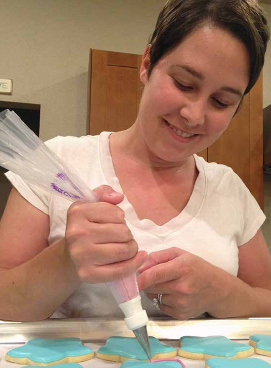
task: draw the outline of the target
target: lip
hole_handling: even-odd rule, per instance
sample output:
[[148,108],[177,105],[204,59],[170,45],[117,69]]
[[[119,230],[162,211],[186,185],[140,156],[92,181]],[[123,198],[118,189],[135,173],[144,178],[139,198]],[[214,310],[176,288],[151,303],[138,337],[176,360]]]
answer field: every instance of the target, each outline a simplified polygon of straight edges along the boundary
[[[189,132],[182,129],[176,127],[170,123],[165,119],[163,119],[163,123],[164,122],[166,127],[172,136],[177,140],[181,142],[187,143],[193,140],[199,136],[199,134],[197,133]],[[180,130],[184,133],[189,134],[195,134],[191,137],[183,137],[178,135],[174,132],[170,126],[170,125],[176,129],[176,130]]]

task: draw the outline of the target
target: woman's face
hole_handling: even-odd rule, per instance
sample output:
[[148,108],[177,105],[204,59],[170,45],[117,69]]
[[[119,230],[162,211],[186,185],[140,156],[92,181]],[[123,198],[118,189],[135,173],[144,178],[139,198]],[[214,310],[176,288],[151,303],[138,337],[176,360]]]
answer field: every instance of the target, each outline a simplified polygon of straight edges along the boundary
[[155,65],[149,78],[147,76],[147,69],[150,61],[146,52],[143,58],[141,69],[141,80],[144,85],[144,89],[137,122],[140,126],[141,133],[149,151],[158,158],[166,161],[175,162],[181,161],[206,148],[216,141],[228,126],[240,102],[249,80],[249,57],[245,46],[228,32],[222,29],[204,26],[192,32],[179,46],[166,55]]

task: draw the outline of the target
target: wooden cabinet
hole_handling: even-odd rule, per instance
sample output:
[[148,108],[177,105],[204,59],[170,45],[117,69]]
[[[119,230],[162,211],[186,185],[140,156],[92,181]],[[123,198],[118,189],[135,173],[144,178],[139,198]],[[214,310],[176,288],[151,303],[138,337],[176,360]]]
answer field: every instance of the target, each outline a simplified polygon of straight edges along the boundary
[[[139,72],[141,61],[141,55],[128,54],[96,50],[90,50],[89,63],[88,108],[88,132],[93,135],[98,134],[102,131],[117,131],[125,129],[132,125],[135,121],[142,92],[142,87],[139,77]],[[241,109],[233,119],[229,127],[217,141],[207,149],[198,153],[209,162],[221,163],[231,167],[240,176],[263,209],[263,148],[262,99],[262,75],[251,92],[245,97]]]
[[139,71],[141,60],[141,56],[137,55],[103,51],[95,50],[90,50],[89,67],[88,109],[89,123],[89,133],[93,135],[98,134],[102,131],[118,131],[129,128],[136,119],[142,88],[139,77]]

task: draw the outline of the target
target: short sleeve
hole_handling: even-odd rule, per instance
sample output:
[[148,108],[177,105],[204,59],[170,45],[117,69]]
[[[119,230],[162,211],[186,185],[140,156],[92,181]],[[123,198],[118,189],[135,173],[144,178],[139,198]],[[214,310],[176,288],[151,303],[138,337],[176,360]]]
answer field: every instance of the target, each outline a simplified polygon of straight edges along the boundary
[[[31,184],[24,180],[20,176],[8,171],[5,175],[15,189],[32,205],[46,214],[49,214],[49,205],[51,194],[45,190],[37,186]],[[58,137],[50,140],[44,143],[57,154],[58,148]]]
[[243,218],[243,231],[241,239],[239,245],[243,245],[253,238],[264,222],[266,218],[265,214],[264,214],[256,200],[242,181],[239,176],[233,173],[234,177],[234,183],[236,188],[239,204],[242,210]]

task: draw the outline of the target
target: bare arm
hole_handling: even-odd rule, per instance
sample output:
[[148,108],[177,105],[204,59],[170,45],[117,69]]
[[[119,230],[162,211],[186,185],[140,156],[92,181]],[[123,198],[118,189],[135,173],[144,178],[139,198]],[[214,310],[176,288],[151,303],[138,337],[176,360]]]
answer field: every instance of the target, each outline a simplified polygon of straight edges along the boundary
[[258,317],[271,317],[271,257],[260,229],[251,240],[239,248],[239,267],[238,278],[229,275],[225,284],[226,288],[226,294],[219,304],[218,307],[210,310],[211,314],[217,317],[236,317],[234,316],[247,317],[251,316]]
[[49,217],[45,214],[31,205],[14,189],[12,189],[6,208],[0,223],[0,319],[18,321],[40,320],[49,317],[56,309],[74,290],[80,283],[80,281],[67,251],[64,240],[59,241],[52,246],[48,247],[49,221]]
[[161,311],[177,319],[185,319],[198,316],[206,311],[215,318],[242,317],[271,317],[271,259],[260,229],[251,240],[239,248],[239,269],[238,278],[232,275],[197,256],[177,248],[172,248],[168,250],[155,252],[150,255],[148,260],[140,270],[138,280],[139,288],[146,291],[147,295],[151,300],[159,294],[163,294]]
[[138,248],[125,222],[123,211],[115,205],[122,201],[124,195],[114,192],[111,187],[101,186],[95,190],[101,202],[97,203],[74,203],[68,208],[67,218],[66,233],[64,238],[49,246],[47,240],[49,232],[49,220],[48,216],[31,205],[14,189],[9,198],[6,209],[0,224],[0,320],[24,321],[42,320],[50,316],[67,298],[78,286],[83,281],[91,283],[100,283],[114,280],[136,271],[146,259],[146,252],[138,252]]

